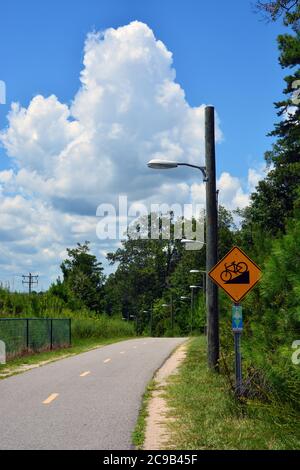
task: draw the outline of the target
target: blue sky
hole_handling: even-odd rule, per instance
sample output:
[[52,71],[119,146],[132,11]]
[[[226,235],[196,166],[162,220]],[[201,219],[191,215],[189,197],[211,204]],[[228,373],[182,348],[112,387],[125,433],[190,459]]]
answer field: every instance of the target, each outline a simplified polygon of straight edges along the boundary
[[[82,50],[86,35],[89,31],[121,26],[135,19],[145,22],[172,52],[178,81],[185,91],[189,105],[196,106],[203,102],[215,105],[221,120],[224,141],[218,152],[218,171],[227,170],[243,177],[252,162],[260,161],[264,152],[270,145],[270,138],[266,138],[266,133],[271,130],[276,117],[272,103],[281,96],[283,73],[278,63],[277,36],[286,29],[279,23],[267,23],[254,13],[250,0],[238,0],[209,2],[196,0],[179,1],[175,0],[151,1],[137,0],[99,0],[71,1],[67,0],[37,1],[2,1],[1,12],[2,21],[0,35],[1,79],[6,81],[8,105],[12,101],[17,101],[26,106],[35,94],[40,93],[46,96],[54,92],[61,101],[67,102],[71,100],[79,86],[79,73],[82,67]],[[0,125],[5,127],[7,106],[0,106]]]
[[[56,277],[67,246],[86,239],[92,239],[94,252],[104,261],[106,252],[114,248],[109,243],[98,242],[95,236],[95,211],[98,203],[113,200],[117,193],[128,193],[131,201],[150,200],[150,193],[182,202],[191,198],[202,198],[204,186],[194,184],[195,176],[183,172],[165,176],[150,174],[145,165],[147,154],[156,155],[163,151],[193,159],[202,140],[194,131],[202,122],[196,108],[204,104],[214,104],[220,120],[219,127],[224,138],[218,138],[217,155],[218,182],[223,204],[230,209],[245,206],[253,185],[261,171],[264,152],[269,149],[272,141],[266,135],[277,120],[273,102],[280,99],[285,75],[278,63],[277,35],[286,31],[281,23],[267,23],[254,13],[251,0],[213,1],[179,0],[132,0],[38,1],[4,0],[1,4],[0,55],[0,79],[7,83],[7,104],[0,106],[0,127],[3,136],[0,151],[0,210],[2,214],[0,261],[0,281],[10,280],[18,273],[39,272],[45,286]],[[141,47],[148,59],[138,58],[134,67],[131,60],[117,55],[120,50],[137,55]],[[112,34],[88,41],[85,52],[84,45],[89,32],[104,31],[114,27]],[[12,102],[18,102],[24,110],[15,108],[10,122],[6,119]],[[101,128],[103,139],[91,137],[92,130]],[[124,133],[125,128],[134,134],[134,143]],[[183,124],[182,135],[178,138],[178,123]],[[80,72],[84,69],[85,83],[80,82]],[[162,95],[153,98],[158,89]],[[143,116],[140,106],[148,111]],[[168,50],[174,55],[172,64]],[[158,100],[163,110],[158,112]],[[129,110],[122,114],[121,106]],[[75,95],[86,87],[85,93]],[[177,72],[174,82],[173,69]]]

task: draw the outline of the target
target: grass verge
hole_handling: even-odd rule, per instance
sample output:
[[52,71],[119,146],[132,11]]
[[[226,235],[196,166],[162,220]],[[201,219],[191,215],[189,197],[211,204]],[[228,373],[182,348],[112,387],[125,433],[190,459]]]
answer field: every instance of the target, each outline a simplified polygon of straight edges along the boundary
[[148,415],[148,407],[149,401],[152,395],[153,389],[154,391],[156,387],[156,383],[153,379],[148,385],[144,394],[142,398],[142,403],[136,425],[132,435],[132,442],[135,447],[140,450],[143,446],[145,440],[146,422]]
[[209,371],[206,364],[206,344],[204,337],[192,339],[188,347],[187,356],[177,375],[171,377],[165,390],[165,395],[169,409],[170,419],[167,424],[170,438],[167,448],[171,449],[218,450],[255,450],[272,450],[287,449],[291,450],[300,449],[300,441],[299,418],[291,408],[278,402],[266,403],[249,400],[242,404],[235,399],[228,390],[228,386],[223,376]]
[[0,364],[0,380],[16,374],[24,372],[31,368],[36,367],[67,357],[78,354],[103,346],[130,339],[130,337],[117,337],[113,338],[93,338],[75,339],[71,347],[37,353],[13,359],[6,364]]

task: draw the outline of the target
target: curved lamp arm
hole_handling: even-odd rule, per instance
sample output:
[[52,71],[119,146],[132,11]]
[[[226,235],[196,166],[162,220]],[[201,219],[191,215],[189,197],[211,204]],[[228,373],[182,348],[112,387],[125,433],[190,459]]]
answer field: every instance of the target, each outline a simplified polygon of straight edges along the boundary
[[185,166],[194,168],[198,169],[202,172],[203,176],[203,181],[206,182],[208,181],[206,170],[206,167],[204,166],[199,166],[186,163],[179,163],[176,165],[181,166]]

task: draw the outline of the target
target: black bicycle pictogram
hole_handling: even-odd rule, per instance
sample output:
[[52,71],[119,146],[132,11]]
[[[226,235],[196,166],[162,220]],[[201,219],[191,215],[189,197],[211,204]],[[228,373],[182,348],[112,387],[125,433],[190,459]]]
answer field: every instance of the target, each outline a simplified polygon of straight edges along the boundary
[[247,271],[248,271],[248,266],[245,262],[240,262],[236,263],[234,260],[231,264],[225,263],[225,270],[221,272],[220,276],[223,282],[227,282],[231,280],[234,273],[235,274],[241,274]]

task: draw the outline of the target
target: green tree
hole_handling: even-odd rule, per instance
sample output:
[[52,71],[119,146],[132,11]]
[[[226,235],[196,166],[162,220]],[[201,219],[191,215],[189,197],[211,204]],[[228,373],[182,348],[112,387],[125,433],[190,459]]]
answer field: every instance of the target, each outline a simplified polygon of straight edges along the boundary
[[77,248],[67,249],[68,257],[60,266],[63,274],[63,282],[71,296],[80,301],[82,305],[89,309],[98,313],[101,311],[102,306],[104,277],[102,264],[98,262],[96,256],[91,254],[90,251],[89,242],[87,241],[83,244],[77,243]]
[[[107,308],[110,313],[121,312],[124,318],[139,317],[139,325],[149,325],[149,309],[157,299],[161,299],[165,290],[169,288],[169,279],[181,258],[184,248],[179,240],[174,240],[174,227],[173,214],[169,214],[170,234],[167,228],[163,226],[161,218],[154,215],[141,218],[137,227],[136,234],[131,232],[123,242],[121,247],[114,253],[109,253],[107,257],[111,265],[118,265],[116,272],[110,275],[105,286]],[[158,235],[156,239],[148,238],[150,228],[157,230]],[[137,238],[137,233],[142,238]]]
[[274,104],[281,120],[275,125],[274,130],[269,134],[277,139],[270,151],[266,152],[265,158],[270,170],[266,178],[259,182],[257,189],[251,196],[251,207],[247,214],[253,224],[260,230],[266,231],[273,235],[280,231],[284,232],[287,219],[293,216],[294,206],[300,182],[300,73],[299,65],[300,61],[300,34],[298,21],[300,17],[300,2],[269,2],[275,7],[287,8],[284,22],[292,27],[292,34],[286,34],[278,36],[278,42],[280,53],[279,62],[283,68],[290,69],[291,73],[285,78],[286,85],[284,91],[286,98]]
[[276,0],[270,1],[258,0],[256,4],[256,10],[264,14],[265,18],[269,19],[275,22],[279,17],[284,16],[284,23],[287,24],[295,23],[299,18],[299,8],[300,0]]

